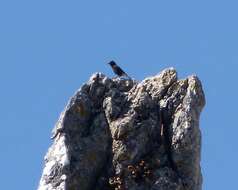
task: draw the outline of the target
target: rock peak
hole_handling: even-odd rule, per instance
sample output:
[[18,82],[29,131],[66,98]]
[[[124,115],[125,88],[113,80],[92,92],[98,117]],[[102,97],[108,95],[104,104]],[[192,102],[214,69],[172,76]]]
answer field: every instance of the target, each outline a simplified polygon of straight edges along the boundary
[[53,142],[45,158],[45,165],[38,190],[87,190],[91,189],[100,190],[114,189],[123,190],[145,190],[150,189],[157,190],[201,190],[202,178],[200,166],[201,136],[199,125],[199,116],[205,104],[205,98],[200,80],[195,75],[182,80],[178,80],[176,71],[173,67],[164,70],[155,76],[149,77],[140,82],[131,79],[119,78],[111,79],[101,73],[96,73],[92,75],[87,83],[83,84],[71,99],[62,113],[53,131]]

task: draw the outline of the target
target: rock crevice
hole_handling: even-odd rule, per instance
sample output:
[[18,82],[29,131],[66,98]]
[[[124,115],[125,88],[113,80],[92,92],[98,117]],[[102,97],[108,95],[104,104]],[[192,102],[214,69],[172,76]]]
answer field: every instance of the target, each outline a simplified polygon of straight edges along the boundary
[[145,79],[140,83],[130,79],[117,78],[111,79],[100,73],[94,74],[87,83],[82,86],[70,100],[53,130],[53,142],[45,158],[45,165],[38,189],[43,190],[55,189],[60,190],[110,190],[114,189],[121,190],[201,190],[202,178],[200,166],[201,136],[199,125],[199,116],[205,104],[205,99],[201,83],[196,76],[191,76],[183,80],[178,80],[175,68],[164,69],[160,74]]

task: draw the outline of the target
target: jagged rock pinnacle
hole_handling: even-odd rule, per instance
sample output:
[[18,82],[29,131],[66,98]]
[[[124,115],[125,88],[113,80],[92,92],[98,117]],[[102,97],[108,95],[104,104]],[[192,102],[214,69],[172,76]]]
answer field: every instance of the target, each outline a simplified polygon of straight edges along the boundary
[[105,190],[109,189],[126,190],[201,190],[202,178],[200,166],[201,136],[199,126],[199,116],[205,104],[205,98],[200,81],[195,75],[178,81],[175,69],[169,67],[156,76],[146,78],[141,83],[134,80],[117,78],[111,79],[100,73],[94,74],[87,83],[82,86],[70,100],[60,117],[53,131],[53,142],[45,158],[45,165],[38,189],[43,190]]

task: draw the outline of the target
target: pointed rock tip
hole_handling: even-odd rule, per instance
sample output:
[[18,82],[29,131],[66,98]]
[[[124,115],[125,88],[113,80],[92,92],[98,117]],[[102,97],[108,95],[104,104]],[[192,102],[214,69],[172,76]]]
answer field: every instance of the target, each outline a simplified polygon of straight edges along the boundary
[[94,81],[96,79],[101,78],[105,78],[106,76],[106,75],[100,72],[95,72],[97,73],[93,73],[90,78],[89,81]]
[[177,79],[177,70],[176,72],[175,68],[171,67],[164,69],[160,72],[153,76],[148,77],[143,80],[144,81],[152,80],[165,79],[172,79],[172,81],[176,81]]
[[171,67],[163,69],[160,73],[156,74],[160,76],[167,75],[169,74],[170,75],[175,75],[177,78],[177,72],[175,68]]
[[199,99],[201,100],[201,106],[204,107],[206,103],[205,93],[204,93],[203,89],[202,84],[198,76],[194,74],[189,76],[188,75],[188,79],[187,77],[188,81],[189,87],[187,87],[200,97]]

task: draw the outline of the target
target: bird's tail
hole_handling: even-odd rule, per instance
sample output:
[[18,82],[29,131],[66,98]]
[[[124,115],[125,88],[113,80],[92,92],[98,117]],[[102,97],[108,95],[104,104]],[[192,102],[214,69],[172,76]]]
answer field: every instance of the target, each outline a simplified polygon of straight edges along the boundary
[[132,80],[132,79],[128,74],[124,72],[124,74],[123,75],[129,79]]

